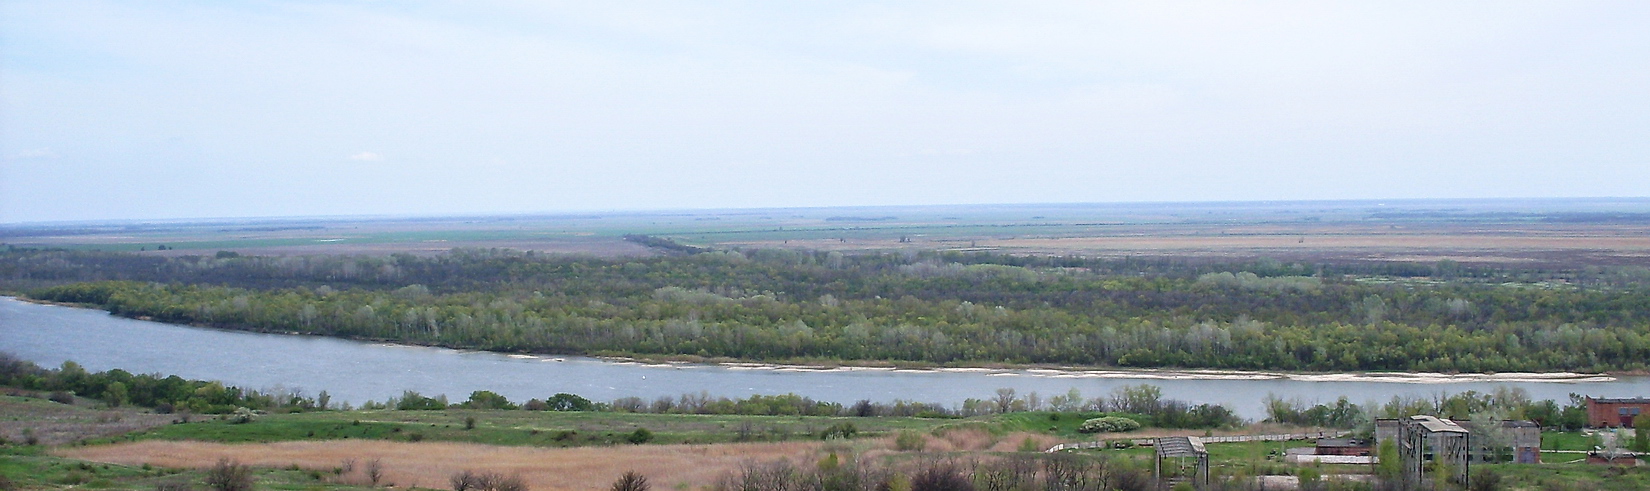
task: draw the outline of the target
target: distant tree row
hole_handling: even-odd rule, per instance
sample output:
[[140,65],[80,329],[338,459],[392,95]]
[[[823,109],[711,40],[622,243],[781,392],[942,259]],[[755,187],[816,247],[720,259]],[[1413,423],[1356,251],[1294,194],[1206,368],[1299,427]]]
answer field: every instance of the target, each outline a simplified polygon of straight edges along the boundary
[[259,410],[283,409],[300,411],[327,407],[329,401],[325,391],[314,399],[292,392],[262,392],[205,381],[183,379],[175,375],[134,374],[118,369],[101,372],[89,372],[73,361],[65,362],[59,369],[49,370],[0,352],[0,385],[28,390],[53,392],[52,399],[72,403],[74,395],[98,399],[110,406],[126,405],[153,408],[162,413],[181,412],[224,414],[243,408]]
[[1632,268],[1562,271],[1470,268],[1451,263],[1305,265],[1256,260],[1229,264],[946,253],[846,255],[765,249],[617,260],[486,250],[459,250],[440,256],[197,257],[161,258],[126,254],[23,250],[0,252],[0,284],[40,299],[97,305],[121,315],[234,329],[306,333],[513,352],[695,356],[761,360],[884,360],[951,364],[1012,363],[1301,370],[1519,371],[1524,370],[1638,370],[1650,368],[1650,276]]

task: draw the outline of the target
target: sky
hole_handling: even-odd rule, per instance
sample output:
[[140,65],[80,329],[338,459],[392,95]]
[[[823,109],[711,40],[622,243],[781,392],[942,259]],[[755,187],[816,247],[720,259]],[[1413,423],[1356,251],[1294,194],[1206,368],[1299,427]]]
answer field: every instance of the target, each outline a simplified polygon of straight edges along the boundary
[[6,0],[0,3],[0,222],[341,215],[437,215],[615,210],[1004,203],[1650,196],[1650,2],[1404,2],[1000,2],[308,1],[155,1]]

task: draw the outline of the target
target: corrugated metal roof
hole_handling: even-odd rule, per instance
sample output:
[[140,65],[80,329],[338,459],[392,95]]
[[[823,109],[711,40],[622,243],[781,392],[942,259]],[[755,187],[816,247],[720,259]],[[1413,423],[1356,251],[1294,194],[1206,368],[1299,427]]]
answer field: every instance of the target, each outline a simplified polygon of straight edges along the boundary
[[1469,431],[1451,421],[1445,420],[1430,416],[1412,416],[1410,419],[1420,425],[1429,432],[1438,433],[1442,432],[1467,434]]
[[1601,403],[1630,404],[1650,404],[1650,398],[1592,398],[1591,401]]
[[1207,453],[1201,439],[1194,437],[1160,437],[1153,443],[1159,457],[1193,457]]

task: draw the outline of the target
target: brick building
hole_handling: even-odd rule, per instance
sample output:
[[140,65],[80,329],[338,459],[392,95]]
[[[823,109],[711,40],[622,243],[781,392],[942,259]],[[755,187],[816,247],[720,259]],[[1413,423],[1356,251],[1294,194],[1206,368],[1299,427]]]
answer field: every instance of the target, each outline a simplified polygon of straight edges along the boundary
[[1634,418],[1641,414],[1650,413],[1650,398],[1595,398],[1587,397],[1586,401],[1589,426],[1597,428],[1614,427],[1632,427]]

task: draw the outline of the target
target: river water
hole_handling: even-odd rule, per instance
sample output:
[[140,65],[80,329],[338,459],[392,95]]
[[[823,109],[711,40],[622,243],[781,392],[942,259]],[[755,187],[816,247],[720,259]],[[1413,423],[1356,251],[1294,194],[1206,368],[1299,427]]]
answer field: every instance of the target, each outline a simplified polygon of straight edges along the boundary
[[1394,396],[1426,396],[1470,390],[1489,391],[1501,386],[1522,387],[1535,398],[1565,401],[1572,392],[1601,398],[1650,395],[1650,377],[1624,377],[1518,374],[1464,376],[1353,374],[1282,374],[1247,372],[1181,371],[951,369],[947,370],[841,369],[750,365],[650,364],[568,356],[531,356],[383,344],[321,337],[240,332],[127,319],[96,310],[34,304],[0,296],[0,350],[50,368],[72,360],[95,372],[117,368],[131,372],[171,374],[256,389],[292,388],[312,396],[324,389],[338,402],[383,401],[409,390],[461,400],[474,390],[491,390],[518,402],[568,391],[600,402],[631,395],[646,398],[704,392],[727,397],[792,393],[835,402],[910,400],[954,405],[967,398],[990,398],[998,388],[1015,388],[1021,395],[1036,391],[1045,398],[1077,388],[1087,397],[1105,396],[1120,386],[1147,383],[1159,386],[1166,397],[1197,403],[1223,403],[1246,418],[1264,419],[1262,400],[1269,394],[1324,403],[1345,395],[1355,402],[1385,401]]

